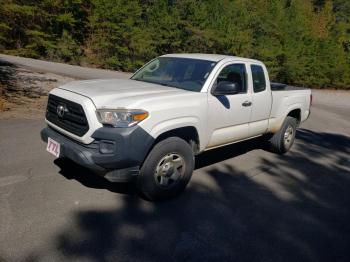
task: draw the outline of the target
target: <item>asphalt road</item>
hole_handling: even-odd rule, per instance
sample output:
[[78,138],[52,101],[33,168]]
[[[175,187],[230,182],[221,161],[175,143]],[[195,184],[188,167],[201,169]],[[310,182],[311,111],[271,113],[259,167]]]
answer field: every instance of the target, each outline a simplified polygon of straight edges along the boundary
[[3,54],[0,54],[0,60],[3,60],[13,64],[39,71],[46,72],[50,72],[71,77],[76,78],[84,79],[105,78],[127,78],[131,75],[128,73],[120,72],[116,71],[106,70],[92,68],[88,68],[79,66],[69,65],[61,63],[49,62],[41,60],[20,57],[7,55]]
[[[291,152],[283,156],[275,155],[264,150],[259,139],[207,152],[197,158],[197,168],[187,190],[180,196],[172,200],[155,203],[148,202],[138,197],[133,186],[129,184],[111,184],[93,175],[88,171],[71,163],[56,161],[45,150],[45,144],[40,141],[39,133],[44,124],[43,119],[33,120],[0,120],[0,261],[203,261],[350,261],[350,255],[350,92],[320,92],[315,94],[315,102],[310,119],[299,129],[296,142]],[[99,77],[99,71],[94,75],[92,69],[87,69],[90,77]]]

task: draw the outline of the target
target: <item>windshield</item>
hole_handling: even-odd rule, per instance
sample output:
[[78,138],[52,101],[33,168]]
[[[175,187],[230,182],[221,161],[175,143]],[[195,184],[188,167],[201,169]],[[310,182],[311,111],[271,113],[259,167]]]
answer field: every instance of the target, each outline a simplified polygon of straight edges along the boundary
[[135,74],[131,79],[141,81],[159,84],[172,87],[183,89],[190,91],[200,92],[208,76],[216,64],[215,62],[211,61],[196,59],[169,57],[158,57],[147,64],[137,72]]

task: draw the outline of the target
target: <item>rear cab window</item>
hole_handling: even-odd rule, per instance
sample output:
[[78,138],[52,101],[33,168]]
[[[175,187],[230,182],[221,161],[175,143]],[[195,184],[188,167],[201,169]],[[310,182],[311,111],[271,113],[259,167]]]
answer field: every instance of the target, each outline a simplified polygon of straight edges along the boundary
[[262,66],[258,65],[251,65],[252,78],[253,82],[253,87],[254,93],[262,92],[262,91],[266,90],[266,79],[264,70]]

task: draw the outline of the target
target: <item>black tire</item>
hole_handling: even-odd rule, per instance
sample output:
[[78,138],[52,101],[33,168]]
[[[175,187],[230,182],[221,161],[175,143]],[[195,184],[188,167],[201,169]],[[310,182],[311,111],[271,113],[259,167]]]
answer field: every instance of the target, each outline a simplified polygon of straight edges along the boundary
[[[189,144],[181,138],[175,137],[171,137],[157,143],[147,156],[141,168],[137,183],[138,188],[145,197],[150,200],[158,200],[173,197],[177,195],[184,190],[192,175],[195,161],[193,152]],[[172,182],[171,175],[164,172],[165,163],[172,163],[172,161],[162,160],[169,157],[173,160],[173,156],[181,158],[182,166],[176,169],[174,165],[172,170],[178,170],[176,181]],[[161,186],[162,178],[159,174],[165,174],[166,179],[169,175],[169,180],[167,180],[168,186],[162,185]],[[162,172],[158,172],[160,168]]]
[[[293,144],[294,143],[297,125],[298,124],[297,119],[287,116],[280,130],[271,137],[269,141],[270,149],[274,152],[278,154],[283,154],[289,151]],[[287,142],[285,138],[285,135],[287,130],[292,130],[292,134],[288,143]]]

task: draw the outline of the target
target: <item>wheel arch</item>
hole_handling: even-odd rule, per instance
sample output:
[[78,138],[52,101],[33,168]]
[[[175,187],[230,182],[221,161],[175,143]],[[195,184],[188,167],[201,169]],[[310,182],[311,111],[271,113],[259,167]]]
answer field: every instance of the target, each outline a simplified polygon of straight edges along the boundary
[[153,144],[151,149],[152,149],[154,145],[167,138],[172,137],[178,137],[184,140],[188,143],[189,143],[193,150],[194,154],[198,154],[200,147],[200,141],[199,134],[196,127],[194,126],[185,126],[181,127],[170,129],[158,135]]
[[185,126],[171,129],[167,129],[167,130],[161,133],[155,138],[154,139],[153,143],[149,146],[148,150],[144,157],[142,161],[142,165],[147,157],[151,151],[155,146],[155,145],[164,140],[171,137],[178,137],[186,141],[191,147],[195,156],[197,154],[200,152],[200,140],[198,132],[196,127],[191,125],[189,126]]
[[286,116],[285,118],[289,116],[290,117],[292,117],[296,119],[298,124],[299,125],[301,121],[301,110],[300,108],[296,108],[290,111],[289,112]]
[[270,122],[270,127],[268,133],[275,133],[279,131],[283,125],[287,117],[292,117],[296,119],[297,121],[298,127],[301,122],[301,106],[299,105],[294,105],[286,110],[278,117],[274,119],[275,120]]

